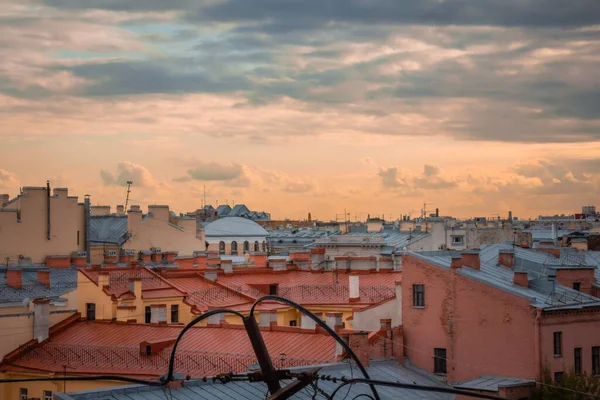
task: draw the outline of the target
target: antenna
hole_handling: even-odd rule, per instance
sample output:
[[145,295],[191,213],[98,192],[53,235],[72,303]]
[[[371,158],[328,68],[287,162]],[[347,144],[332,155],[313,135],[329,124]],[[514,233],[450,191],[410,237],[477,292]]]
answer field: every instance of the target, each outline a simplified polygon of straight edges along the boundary
[[203,187],[203,209],[206,205],[206,188],[204,184]]
[[131,181],[127,181],[127,192],[125,204],[125,212],[127,212],[128,208],[129,195],[131,190],[131,185],[134,183]]

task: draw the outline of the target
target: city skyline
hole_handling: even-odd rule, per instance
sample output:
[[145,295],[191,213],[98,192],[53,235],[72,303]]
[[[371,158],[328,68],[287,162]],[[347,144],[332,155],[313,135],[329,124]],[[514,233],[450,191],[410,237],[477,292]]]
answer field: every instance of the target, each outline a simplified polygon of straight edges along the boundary
[[133,204],[167,204],[179,212],[191,211],[201,206],[205,187],[208,204],[243,203],[279,218],[334,218],[345,209],[352,214],[418,215],[424,201],[444,215],[463,217],[508,213],[523,218],[575,212],[600,199],[600,121],[597,115],[600,47],[599,4],[583,0],[569,10],[533,2],[486,3],[456,2],[375,2],[366,8],[362,2],[293,2],[282,8],[267,0],[246,3],[238,1],[71,1],[3,1],[0,16],[0,192],[15,196],[22,185],[40,186],[50,179],[52,187],[68,187],[73,195],[91,194],[93,204],[124,204],[127,180],[134,181],[131,197]]

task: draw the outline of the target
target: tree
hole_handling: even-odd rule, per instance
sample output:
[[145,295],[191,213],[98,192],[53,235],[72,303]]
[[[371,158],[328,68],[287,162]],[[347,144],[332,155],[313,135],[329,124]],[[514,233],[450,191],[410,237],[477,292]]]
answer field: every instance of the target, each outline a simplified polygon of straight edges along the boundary
[[559,382],[554,380],[548,367],[542,368],[542,382],[535,391],[533,398],[537,400],[561,400],[565,399],[580,400],[591,400],[596,399],[600,400],[600,378],[588,375],[587,373],[581,374],[577,374],[572,371],[563,373]]

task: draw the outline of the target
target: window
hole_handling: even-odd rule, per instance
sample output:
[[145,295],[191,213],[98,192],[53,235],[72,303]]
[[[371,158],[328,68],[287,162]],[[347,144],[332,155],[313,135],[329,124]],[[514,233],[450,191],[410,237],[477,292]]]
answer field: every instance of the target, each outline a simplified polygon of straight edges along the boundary
[[171,305],[171,323],[179,323],[178,313],[179,313],[178,305]]
[[20,392],[19,390],[20,396],[20,400],[28,400],[28,389],[26,388],[20,388]]
[[556,382],[560,382],[562,379],[563,375],[563,371],[559,371],[554,373],[554,381]]
[[44,390],[43,395],[44,393],[44,400],[53,400],[52,393],[52,391],[50,391]]
[[599,375],[600,373],[600,346],[594,346],[596,347],[592,347],[592,374],[595,375]]
[[446,374],[447,372],[446,355],[446,349],[442,348],[435,348],[434,351],[434,373],[439,374]]
[[167,321],[167,310],[166,305],[159,305],[157,308],[157,310],[158,322],[162,322],[166,323]]
[[573,289],[579,291],[580,291],[581,283],[582,282],[573,282]]
[[244,241],[243,247],[244,251],[244,252],[248,252],[249,250],[249,243],[248,241]]
[[554,332],[553,336],[554,338],[554,357],[558,357],[562,356],[562,332]]
[[289,325],[291,327],[296,327],[297,325],[297,321],[295,320],[290,320]]
[[452,236],[452,244],[455,245],[462,245],[464,242],[464,236]]
[[146,344],[145,353],[147,356],[151,356],[152,354],[152,347],[151,345],[147,345]]
[[231,254],[237,254],[238,250],[237,247],[237,243],[236,241],[232,241],[231,244]]
[[150,306],[146,306],[145,309],[145,323],[151,323],[151,308]]
[[79,247],[80,241],[80,232],[78,229],[77,234],[77,244]]
[[581,348],[575,348],[574,351],[574,372],[577,374],[581,374]]
[[87,303],[86,306],[86,313],[87,319],[88,321],[92,321],[96,319],[96,315],[95,310],[96,312],[96,307],[95,303]]
[[424,307],[425,305],[425,285],[423,284],[414,284],[413,287],[413,307]]
[[267,251],[267,246],[266,241],[263,241],[262,244],[262,251],[265,252]]
[[219,254],[225,254],[225,245],[224,241],[220,241],[219,244]]
[[277,295],[277,286],[276,284],[273,284],[269,285],[269,295]]
[[254,243],[254,251],[257,252],[259,251],[259,243],[260,242],[256,241]]

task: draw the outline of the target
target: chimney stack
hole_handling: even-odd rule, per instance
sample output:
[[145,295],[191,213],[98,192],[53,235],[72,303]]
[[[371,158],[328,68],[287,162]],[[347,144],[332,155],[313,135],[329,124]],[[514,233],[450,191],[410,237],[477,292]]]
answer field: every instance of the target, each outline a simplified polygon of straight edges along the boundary
[[117,215],[119,216],[123,216],[124,214],[124,206],[122,205],[117,205],[116,210]]
[[107,287],[110,285],[110,280],[109,273],[105,271],[101,271],[98,275],[98,287],[102,288]]
[[507,268],[512,268],[514,264],[514,250],[510,249],[504,249],[506,250],[501,250],[499,251],[498,260],[499,265],[500,265]]
[[351,333],[349,337],[349,345],[359,359],[365,367],[369,366],[369,360],[370,362],[369,353],[369,347],[368,332],[361,331],[359,332]]
[[526,272],[514,272],[514,274],[513,283],[526,288],[528,287],[528,276]]
[[439,210],[437,207],[435,210],[435,216],[438,217],[439,217]]
[[452,256],[451,261],[451,269],[454,270],[461,268],[463,264],[463,261],[461,256]]
[[38,299],[33,301],[34,305],[34,338],[41,342],[49,338],[49,307],[50,299]]
[[47,287],[50,287],[50,271],[48,270],[38,270],[37,273],[38,282],[43,285]]
[[356,302],[360,301],[360,295],[359,276],[357,275],[350,275],[349,278],[349,301],[352,302]]
[[22,270],[20,269],[9,269],[7,272],[7,276],[6,281],[7,285],[12,287],[16,289],[18,289],[22,288]]
[[461,252],[462,261],[463,265],[472,269],[479,270],[480,268],[480,261],[479,250],[472,250],[468,251],[465,251]]

